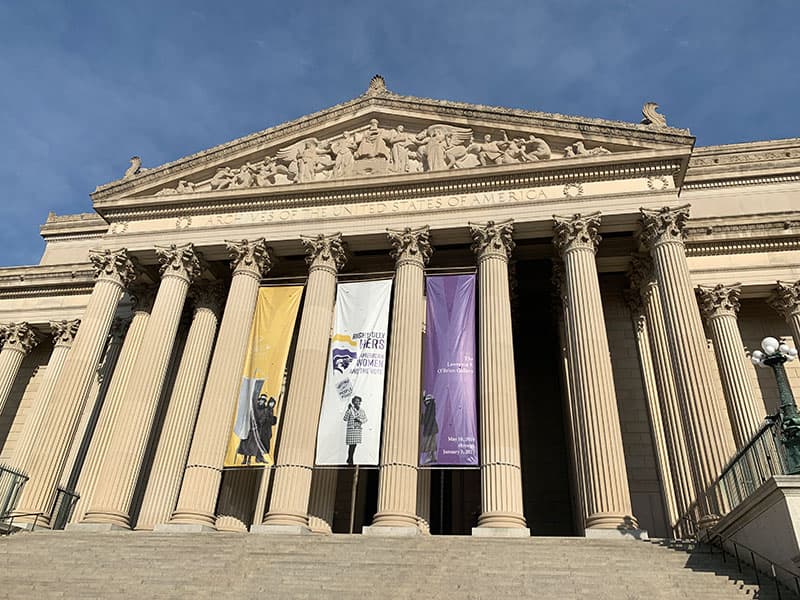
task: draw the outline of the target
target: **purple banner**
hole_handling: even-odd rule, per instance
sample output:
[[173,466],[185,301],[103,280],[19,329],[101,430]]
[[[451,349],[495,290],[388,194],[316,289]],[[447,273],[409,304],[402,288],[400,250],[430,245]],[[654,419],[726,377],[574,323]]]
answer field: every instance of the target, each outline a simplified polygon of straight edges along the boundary
[[427,299],[427,323],[424,344],[424,366],[420,434],[420,462],[421,466],[444,465],[457,466],[478,465],[475,356],[476,351],[475,328],[475,275],[470,275],[428,277],[426,281]]

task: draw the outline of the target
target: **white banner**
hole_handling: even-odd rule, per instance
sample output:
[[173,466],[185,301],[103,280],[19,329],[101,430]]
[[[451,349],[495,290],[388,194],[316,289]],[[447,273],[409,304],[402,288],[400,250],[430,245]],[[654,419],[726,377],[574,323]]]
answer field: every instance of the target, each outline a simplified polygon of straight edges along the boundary
[[345,464],[378,465],[385,375],[388,344],[388,322],[392,280],[338,283],[334,327],[329,352],[326,379],[317,439],[316,465],[341,465]]

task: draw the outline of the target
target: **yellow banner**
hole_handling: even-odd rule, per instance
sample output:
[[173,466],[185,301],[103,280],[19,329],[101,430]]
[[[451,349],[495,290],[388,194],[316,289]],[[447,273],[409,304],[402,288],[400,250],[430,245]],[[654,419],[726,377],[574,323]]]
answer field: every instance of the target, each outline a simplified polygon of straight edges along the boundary
[[236,413],[224,463],[225,467],[263,466],[273,464],[275,437],[284,399],[285,384],[284,374],[304,286],[261,287],[251,330]]

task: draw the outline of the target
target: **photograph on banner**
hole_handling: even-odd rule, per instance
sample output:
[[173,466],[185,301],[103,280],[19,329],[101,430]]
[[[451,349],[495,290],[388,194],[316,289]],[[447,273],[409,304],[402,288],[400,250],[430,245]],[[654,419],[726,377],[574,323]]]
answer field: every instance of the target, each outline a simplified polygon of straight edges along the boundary
[[283,404],[285,387],[285,371],[304,286],[260,287],[253,320],[237,403],[237,407],[224,462],[225,467],[269,466],[273,464],[275,435]]
[[423,349],[423,385],[420,420],[420,466],[478,466],[477,403],[475,309],[475,274],[465,275],[433,276],[426,279],[426,330]]
[[379,456],[386,360],[388,345],[388,322],[392,280],[338,283],[333,334],[329,350],[325,386],[317,438],[316,465],[378,465]]

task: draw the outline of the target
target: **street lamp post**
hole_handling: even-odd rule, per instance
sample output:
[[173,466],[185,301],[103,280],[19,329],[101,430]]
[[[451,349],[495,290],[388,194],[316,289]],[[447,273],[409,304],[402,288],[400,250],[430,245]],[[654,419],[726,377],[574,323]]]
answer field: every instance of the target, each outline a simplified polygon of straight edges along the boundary
[[772,368],[776,379],[780,401],[780,415],[781,441],[785,449],[788,474],[800,474],[800,415],[792,393],[784,366],[785,362],[794,360],[798,355],[797,349],[793,348],[773,337],[767,337],[762,340],[761,346],[764,351],[756,350],[751,355],[751,360],[756,366]]

